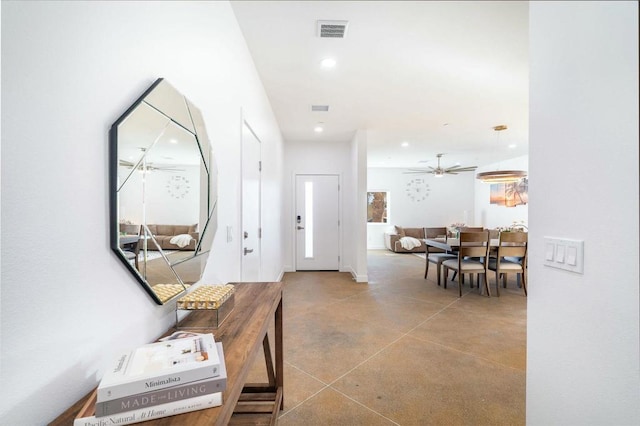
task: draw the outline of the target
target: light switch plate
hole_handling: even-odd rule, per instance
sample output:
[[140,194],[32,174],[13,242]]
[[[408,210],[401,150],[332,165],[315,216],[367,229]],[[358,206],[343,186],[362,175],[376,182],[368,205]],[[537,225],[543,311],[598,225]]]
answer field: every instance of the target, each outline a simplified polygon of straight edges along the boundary
[[544,237],[545,251],[544,265],[550,267],[569,271],[582,274],[584,271],[584,241],[572,239],[551,237]]

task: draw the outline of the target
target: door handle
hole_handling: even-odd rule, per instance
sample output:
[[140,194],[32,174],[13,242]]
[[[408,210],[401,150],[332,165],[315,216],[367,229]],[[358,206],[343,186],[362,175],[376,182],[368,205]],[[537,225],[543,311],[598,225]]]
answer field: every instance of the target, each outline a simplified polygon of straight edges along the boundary
[[244,231],[243,235],[244,239],[247,239],[248,237],[248,232],[246,231]]
[[244,255],[246,256],[248,254],[253,252],[253,249],[247,249],[245,246],[244,251]]
[[298,225],[297,228],[297,230],[301,230],[305,228],[303,227]]

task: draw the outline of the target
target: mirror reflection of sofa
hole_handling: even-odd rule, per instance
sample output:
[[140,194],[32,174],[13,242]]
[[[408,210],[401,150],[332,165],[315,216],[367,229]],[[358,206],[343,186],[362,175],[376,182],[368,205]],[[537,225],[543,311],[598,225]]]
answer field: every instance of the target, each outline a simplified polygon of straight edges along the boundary
[[[197,224],[191,225],[174,225],[152,224],[147,226],[157,242],[163,250],[187,250],[194,251],[199,238],[199,233],[197,230]],[[149,250],[157,250],[156,245],[149,241],[147,248]],[[183,241],[179,241],[180,237],[172,243],[171,240],[178,236],[182,236]],[[188,244],[184,245],[188,240]]]

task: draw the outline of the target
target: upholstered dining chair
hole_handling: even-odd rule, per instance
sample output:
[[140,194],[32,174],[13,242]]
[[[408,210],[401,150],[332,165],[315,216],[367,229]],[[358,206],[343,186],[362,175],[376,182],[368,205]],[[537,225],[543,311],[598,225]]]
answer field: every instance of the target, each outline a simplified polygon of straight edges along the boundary
[[[441,286],[441,265],[445,260],[458,258],[455,254],[447,253],[443,250],[432,246],[426,245],[425,260],[425,271],[424,278],[427,279],[429,264],[432,263],[436,265],[437,277],[437,285]],[[447,234],[447,230],[446,227],[431,228],[425,228],[425,238],[446,238]]]
[[[460,241],[458,253],[456,258],[445,260],[442,264],[444,271],[444,278],[445,288],[448,275],[448,270],[450,269],[456,272],[458,277],[459,297],[462,297],[463,274],[483,274],[484,282],[484,286],[487,296],[490,296],[487,278],[488,250],[489,250],[489,234],[486,230],[481,232],[460,232]],[[470,283],[472,283],[471,276]]]
[[[507,273],[513,273],[520,274],[523,290],[526,297],[527,295],[526,279],[528,234],[524,232],[501,232],[500,234],[496,257],[490,257],[488,264],[488,269],[496,272],[496,293],[499,297],[499,287],[500,275],[503,279],[503,288],[507,287]],[[517,262],[515,259],[521,259]]]
[[[136,268],[139,270],[139,262],[138,262],[140,247],[140,238],[134,242],[129,244],[122,245],[122,251],[124,255],[129,262],[133,261]],[[140,225],[124,225],[124,232],[129,235],[136,235],[139,237],[141,232],[142,226]],[[123,225],[120,226],[121,232],[123,229]]]
[[[459,227],[458,230],[460,233],[463,232],[481,232],[485,231],[485,228],[481,227]],[[452,277],[452,281],[454,281],[457,275],[457,271],[456,273],[454,273]],[[479,286],[479,274],[478,277],[478,281],[477,285]],[[471,281],[471,287],[473,287],[473,283]],[[463,279],[463,283],[464,281],[464,277],[462,277]]]

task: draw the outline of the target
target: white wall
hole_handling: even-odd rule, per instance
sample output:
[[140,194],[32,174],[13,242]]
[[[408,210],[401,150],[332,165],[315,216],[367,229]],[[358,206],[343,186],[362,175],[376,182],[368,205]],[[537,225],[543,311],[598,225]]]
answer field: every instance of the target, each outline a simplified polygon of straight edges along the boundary
[[[475,179],[475,210],[474,210],[476,226],[482,226],[490,229],[510,226],[515,221],[528,225],[528,212],[529,204],[512,207],[508,207],[490,204],[490,190],[491,184]],[[498,170],[518,170],[529,171],[528,156],[519,157],[480,167],[476,170],[476,174],[482,172]]]
[[348,205],[351,191],[349,144],[345,143],[305,143],[285,141],[284,146],[284,156],[283,185],[285,225],[283,235],[285,243],[284,259],[285,265],[285,271],[295,271],[295,252],[296,248],[295,237],[295,174],[334,174],[339,175],[341,186],[341,202],[340,211],[342,227],[341,232],[341,239],[342,243],[341,254],[342,259],[341,270],[345,266],[344,251],[344,241],[354,232],[345,222],[345,210]]
[[[341,186],[341,221],[343,225],[341,231],[341,271],[350,272],[355,276],[359,275],[362,268],[358,266],[358,226],[364,226],[358,224],[356,217],[359,212],[353,201],[357,199],[358,182],[353,178],[359,165],[355,163],[359,154],[353,154],[354,143],[312,143],[292,142],[286,141],[284,147],[284,210],[285,222],[283,234],[286,244],[284,253],[285,271],[295,271],[295,215],[294,208],[295,174],[336,174],[340,176]],[[364,240],[364,234],[360,237]]]
[[350,210],[349,220],[353,220],[353,226],[355,229],[355,238],[351,241],[352,247],[345,257],[352,264],[352,273],[357,282],[368,282],[367,253],[367,245],[366,241],[367,231],[367,208],[366,204],[367,196],[367,153],[368,133],[364,130],[358,130],[351,143],[351,160],[352,166],[351,180],[354,186],[354,193],[351,199],[353,204]]
[[[639,258],[638,242],[639,230],[638,179],[639,175],[638,2],[532,2],[530,8],[530,238],[528,317],[527,392],[527,425],[640,425]],[[584,275],[543,267],[544,236],[564,237],[584,240]]]
[[263,143],[263,191],[274,203],[263,213],[265,262],[274,266],[264,274],[267,280],[281,269],[281,183],[282,153],[280,132],[230,6],[225,2],[2,2],[2,265],[0,425],[46,424],[96,385],[105,368],[119,351],[152,340],[173,323],[173,305],[157,307],[108,248],[108,128],[157,77],[164,77],[202,110],[219,168],[219,198],[218,219],[220,227],[206,272],[209,280],[230,281],[239,277],[239,236],[226,244],[225,224],[239,230],[239,184],[241,109],[247,112]]
[[[198,224],[199,220],[200,186],[200,166],[188,166],[182,165],[179,172],[165,171],[160,170],[147,173],[145,177],[145,183],[143,192],[142,174],[136,171],[130,176],[125,189],[119,192],[119,218],[129,223],[138,224],[144,223],[153,224],[188,225]],[[188,180],[190,186],[187,192],[177,198],[167,191],[167,185],[174,176],[184,177]],[[143,221],[140,201],[144,197],[146,205],[145,209],[146,221]],[[126,208],[133,206],[137,208]]]
[[[404,174],[407,169],[393,168],[368,168],[367,191],[389,191],[389,221],[387,225],[367,224],[367,247],[371,249],[384,248],[384,232],[395,225],[406,227],[434,227],[447,226],[453,223],[464,222],[470,226],[474,226],[474,189],[475,173],[465,173],[437,178],[431,175],[422,175]],[[410,180],[417,177],[425,178],[429,186],[429,194],[425,200],[417,201],[408,197],[406,192],[407,184]]]

